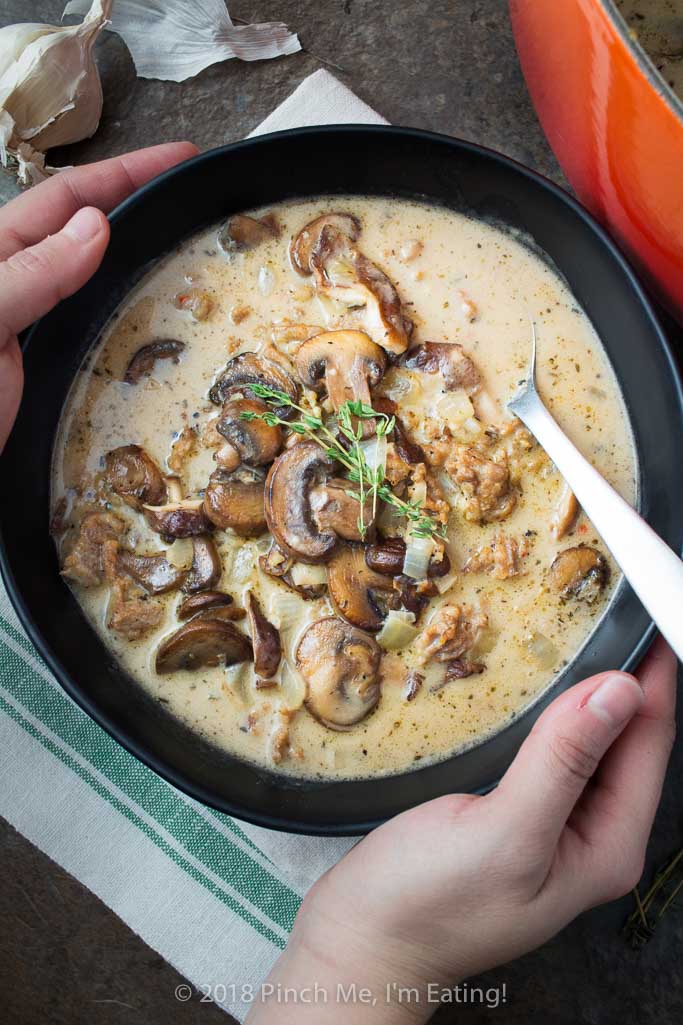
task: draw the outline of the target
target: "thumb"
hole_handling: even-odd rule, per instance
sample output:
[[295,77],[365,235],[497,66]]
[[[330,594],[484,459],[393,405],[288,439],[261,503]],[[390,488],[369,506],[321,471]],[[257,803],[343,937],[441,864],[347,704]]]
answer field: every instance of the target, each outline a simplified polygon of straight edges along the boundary
[[626,673],[608,672],[591,678],[571,688],[552,703],[540,718],[505,775],[494,796],[506,818],[515,817],[517,828],[525,830],[554,845],[588,782],[595,772],[603,756],[641,707],[645,696],[637,680]]
[[28,248],[19,251],[0,264],[0,350],[18,333],[51,309],[62,299],[74,293],[90,278],[100,264],[109,239],[109,225],[103,213],[93,207],[84,207],[77,211],[59,232]]

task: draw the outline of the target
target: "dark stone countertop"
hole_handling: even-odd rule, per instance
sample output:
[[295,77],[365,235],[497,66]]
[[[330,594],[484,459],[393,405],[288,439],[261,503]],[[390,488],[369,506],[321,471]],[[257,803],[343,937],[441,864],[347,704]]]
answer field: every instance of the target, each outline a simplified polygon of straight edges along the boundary
[[[393,123],[418,126],[470,139],[500,150],[562,183],[562,176],[542,134],[527,95],[513,45],[505,0],[333,0],[232,0],[231,13],[249,20],[282,20],[299,33],[306,52],[275,61],[247,64],[233,61],[208,69],[196,78],[180,85],[136,79],[130,57],[118,38],[108,35],[97,47],[106,102],[101,126],[94,139],[54,155],[56,163],[79,163],[160,141],[188,137],[204,148],[235,140],[249,132],[325,59],[341,67],[331,71]],[[180,1005],[173,996],[180,976],[93,895],[4,823],[0,822],[0,985],[3,1021],[10,1025],[133,1025],[226,1023],[226,1016],[214,1006],[194,1000]],[[683,1020],[683,916],[673,909],[650,944],[638,954],[628,948],[618,931],[631,906],[630,898],[585,914],[545,947],[472,983],[507,986],[506,1002],[497,1008],[444,1006],[435,1017],[437,1023],[532,1025],[613,1025],[617,1022],[664,1025]],[[677,783],[683,773],[683,746],[673,756],[648,855],[647,876],[683,839],[683,808]],[[63,0],[2,0],[0,25],[22,20],[58,21]],[[14,190],[7,179],[0,180],[0,198],[8,198]]]

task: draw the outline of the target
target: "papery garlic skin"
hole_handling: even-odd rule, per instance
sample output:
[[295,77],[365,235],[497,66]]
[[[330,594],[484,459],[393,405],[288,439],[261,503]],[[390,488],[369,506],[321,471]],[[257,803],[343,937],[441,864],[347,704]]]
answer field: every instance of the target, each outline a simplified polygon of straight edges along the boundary
[[94,0],[82,23],[74,26],[24,25],[8,26],[0,32],[0,158],[5,166],[10,156],[16,164],[18,176],[24,184],[34,184],[55,170],[45,166],[43,153],[49,148],[74,143],[90,136],[97,130],[102,111],[103,99],[99,75],[92,53],[94,42],[107,23],[111,14],[112,0]]

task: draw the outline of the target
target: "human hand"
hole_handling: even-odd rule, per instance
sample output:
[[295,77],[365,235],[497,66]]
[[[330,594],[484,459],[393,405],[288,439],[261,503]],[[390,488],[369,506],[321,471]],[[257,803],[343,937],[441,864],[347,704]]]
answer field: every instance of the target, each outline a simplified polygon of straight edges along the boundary
[[0,210],[0,452],[4,447],[19,408],[23,384],[22,360],[17,335],[64,298],[74,293],[89,279],[99,266],[109,240],[109,227],[105,214],[150,179],[197,153],[196,147],[187,141],[160,145],[89,165],[66,170],[19,196]]
[[[626,894],[638,882],[674,735],[676,661],[661,639],[654,645],[635,677],[620,673],[602,673],[567,690],[543,713],[498,787],[486,796],[455,795],[439,798],[395,818],[365,838],[312,888],[302,904],[288,947],[266,981],[275,988],[271,1001],[254,1004],[248,1023],[343,1022],[426,1021],[435,1007],[426,1000],[428,984],[451,986],[469,976],[512,959],[542,944],[583,910]],[[300,991],[316,983],[330,995],[328,1003],[279,1003],[278,986]],[[340,983],[346,988],[353,983],[375,994],[376,1004],[358,1002],[335,1006],[334,996]],[[422,999],[403,1003],[387,1002],[386,984],[418,988]]]

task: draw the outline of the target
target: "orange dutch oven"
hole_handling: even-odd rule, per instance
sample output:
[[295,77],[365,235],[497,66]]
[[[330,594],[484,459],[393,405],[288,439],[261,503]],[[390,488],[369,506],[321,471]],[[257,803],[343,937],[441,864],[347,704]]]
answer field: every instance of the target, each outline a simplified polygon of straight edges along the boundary
[[612,0],[509,0],[515,40],[529,91],[546,135],[566,175],[581,201],[610,229],[644,273],[658,297],[683,321],[683,103],[671,90],[632,35]]

